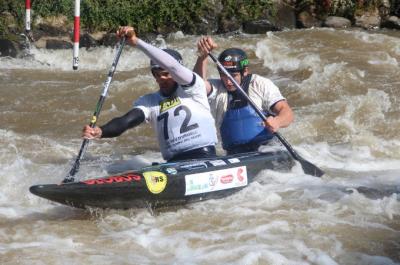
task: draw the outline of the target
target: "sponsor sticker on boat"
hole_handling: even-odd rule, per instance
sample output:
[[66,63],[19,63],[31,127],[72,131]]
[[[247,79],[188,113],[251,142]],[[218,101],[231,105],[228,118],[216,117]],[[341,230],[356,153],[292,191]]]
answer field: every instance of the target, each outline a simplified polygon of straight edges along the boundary
[[186,186],[185,191],[185,195],[188,195],[204,193],[215,191],[228,189],[246,186],[248,182],[247,175],[247,171],[246,166],[237,167],[194,174],[190,174],[185,176],[185,182]]
[[236,158],[231,158],[227,160],[231,163],[239,163],[240,161],[240,159]]
[[207,164],[204,162],[191,162],[193,163],[184,164],[179,166],[180,169],[192,170],[197,169],[203,168],[207,168]]
[[217,166],[226,165],[226,164],[227,163],[222,160],[212,160],[214,161],[209,161],[209,164],[210,162],[213,166]]
[[140,182],[141,178],[141,176],[140,175],[130,174],[124,174],[126,175],[112,176],[105,178],[91,179],[83,181],[82,182],[88,185],[93,185],[98,184],[96,185],[107,184],[124,182],[130,182],[135,181]]
[[167,177],[164,173],[157,171],[146,171],[148,172],[143,172],[143,175],[145,179],[147,187],[151,193],[155,194],[159,194],[160,193],[165,189],[167,182]]
[[166,168],[165,171],[166,172],[169,174],[175,175],[176,173],[177,175],[177,170],[174,168]]

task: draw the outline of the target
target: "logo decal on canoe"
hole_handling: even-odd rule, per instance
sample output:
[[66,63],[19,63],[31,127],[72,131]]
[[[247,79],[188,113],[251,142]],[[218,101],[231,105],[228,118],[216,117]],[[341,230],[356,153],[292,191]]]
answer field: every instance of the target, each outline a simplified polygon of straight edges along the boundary
[[179,105],[181,104],[180,99],[178,97],[174,97],[172,98],[168,98],[160,102],[160,113],[164,112],[169,109]]
[[218,166],[227,165],[225,164],[227,163],[222,160],[215,160],[211,161],[208,161],[214,166]]
[[241,161],[237,158],[232,158],[227,160],[229,161],[229,162],[233,164],[234,163],[238,163]]
[[233,180],[233,175],[231,174],[227,174],[229,175],[224,175],[220,177],[220,182],[223,184],[228,184],[232,182]]
[[141,175],[127,174],[125,175],[115,176],[111,176],[106,178],[90,179],[82,182],[88,185],[101,184],[107,184],[125,182],[140,181],[141,179]]
[[167,182],[167,177],[164,173],[156,171],[146,171],[148,172],[143,172],[143,175],[145,179],[147,187],[151,193],[155,194],[159,194],[160,193],[165,189]]
[[[247,180],[247,173],[245,169],[246,169],[246,167],[243,171],[243,168],[239,168],[237,172],[237,178],[239,182],[243,182],[245,179],[245,177],[247,182]],[[246,175],[246,176],[241,175],[244,174]]]
[[195,163],[191,162],[193,163],[183,164],[178,167],[181,169],[192,170],[196,169],[207,168],[207,164],[204,162],[193,162]]
[[174,168],[166,168],[165,171],[166,173],[174,175],[177,174],[177,170]]
[[248,183],[247,174],[247,170],[246,166],[242,166],[238,167],[230,168],[225,169],[193,174],[185,175],[185,182],[186,186],[185,191],[185,195],[188,195],[204,193],[221,190],[236,188],[246,186]]

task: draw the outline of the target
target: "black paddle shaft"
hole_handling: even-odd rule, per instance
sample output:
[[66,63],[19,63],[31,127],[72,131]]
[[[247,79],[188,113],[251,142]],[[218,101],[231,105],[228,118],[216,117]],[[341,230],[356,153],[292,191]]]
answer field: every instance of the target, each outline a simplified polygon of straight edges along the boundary
[[[293,158],[298,161],[301,165],[305,173],[316,177],[320,177],[325,173],[321,169],[311,163],[300,156],[286,140],[286,139],[277,132],[274,133],[274,134],[286,148]],[[238,90],[246,99],[257,113],[264,122],[268,119],[265,115],[258,107],[254,102],[245,92],[241,87],[236,81],[222,65],[212,53],[208,53],[211,59],[216,63],[219,70],[226,75]]]
[[[114,74],[121,54],[126,40],[125,38],[122,38],[119,44],[119,47],[115,56],[110,70],[109,71],[107,78],[103,85],[103,89],[98,101],[93,115],[89,125],[92,128],[94,128],[98,119],[99,115],[108,92],[108,90],[112,80]],[[74,182],[74,178],[75,174],[79,171],[80,161],[86,149],[89,142],[88,138],[83,140],[83,141],[77,157],[68,175],[64,179],[61,183],[67,183]]]

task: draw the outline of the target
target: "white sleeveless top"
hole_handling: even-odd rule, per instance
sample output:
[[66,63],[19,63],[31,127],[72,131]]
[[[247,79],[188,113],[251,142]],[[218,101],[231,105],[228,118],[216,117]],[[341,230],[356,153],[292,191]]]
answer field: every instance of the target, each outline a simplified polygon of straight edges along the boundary
[[195,73],[195,81],[193,85],[183,87],[179,85],[175,93],[169,97],[164,97],[160,91],[142,96],[134,102],[134,108],[140,108],[144,113],[146,122],[150,122],[158,137],[161,152],[164,159],[167,160],[180,153],[191,150],[211,145],[216,145],[217,141],[215,122],[210,111],[210,106],[207,98],[205,84],[202,78]]

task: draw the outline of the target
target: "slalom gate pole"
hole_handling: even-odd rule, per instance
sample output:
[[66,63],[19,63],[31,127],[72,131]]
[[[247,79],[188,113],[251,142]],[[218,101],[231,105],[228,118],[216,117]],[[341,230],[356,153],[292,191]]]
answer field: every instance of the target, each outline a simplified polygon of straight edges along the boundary
[[25,34],[21,34],[25,36],[27,40],[27,44],[30,50],[30,42],[34,42],[33,33],[32,35],[31,28],[31,0],[25,0]]
[[73,70],[77,70],[79,65],[79,49],[80,29],[80,0],[75,0],[74,22],[74,34],[73,53]]
[[29,0],[25,0],[25,30],[28,36],[29,32],[30,34],[31,26],[31,1]]

